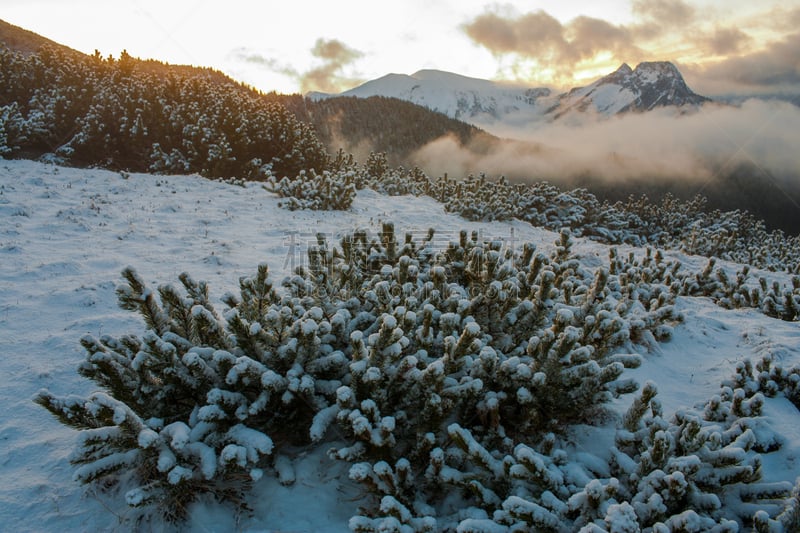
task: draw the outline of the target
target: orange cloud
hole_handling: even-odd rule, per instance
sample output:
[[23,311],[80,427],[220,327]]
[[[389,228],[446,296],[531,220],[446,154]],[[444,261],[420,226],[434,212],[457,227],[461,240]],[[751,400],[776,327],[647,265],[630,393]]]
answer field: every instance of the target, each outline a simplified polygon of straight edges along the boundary
[[644,20],[654,22],[661,28],[674,27],[684,27],[690,24],[694,19],[696,12],[695,8],[680,0],[635,0],[632,4],[632,10],[635,15]]
[[728,55],[738,53],[749,44],[752,40],[749,35],[738,28],[721,28],[717,27],[713,34],[702,40],[709,51],[717,55]]
[[323,61],[320,66],[304,71],[299,71],[292,66],[283,64],[279,61],[244,49],[238,49],[233,52],[234,56],[244,62],[261,66],[269,70],[288,76],[298,82],[302,93],[313,91],[336,93],[359,83],[364,80],[348,77],[343,74],[343,69],[364,55],[362,52],[349,47],[340,41],[335,39],[328,40],[319,38],[311,50],[311,55]]
[[612,24],[604,20],[585,16],[579,16],[565,25],[544,11],[540,10],[515,17],[509,17],[491,12],[484,13],[461,27],[474,42],[483,46],[497,56],[512,54],[523,60],[533,60],[537,68],[547,68],[558,72],[560,76],[573,77],[576,66],[603,53],[632,60],[642,57],[642,52],[634,43],[633,35],[628,28]]
[[335,39],[327,40],[319,38],[311,51],[312,55],[323,60],[323,64],[300,75],[299,79],[303,93],[313,90],[327,92],[338,92],[343,87],[352,85],[355,80],[343,76],[341,72],[344,67],[364,55],[360,52]]

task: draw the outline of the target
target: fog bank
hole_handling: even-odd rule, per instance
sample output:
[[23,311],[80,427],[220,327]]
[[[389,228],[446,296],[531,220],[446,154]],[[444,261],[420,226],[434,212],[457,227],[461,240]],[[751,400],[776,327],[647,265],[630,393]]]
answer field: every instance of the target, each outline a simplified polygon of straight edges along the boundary
[[671,109],[657,110],[646,113],[633,113],[607,119],[587,115],[566,117],[550,123],[537,122],[526,126],[492,126],[491,133],[513,140],[499,142],[492,146],[461,146],[453,137],[443,137],[425,146],[413,155],[413,162],[435,175],[446,173],[459,176],[480,172],[493,176],[505,175],[510,178],[561,182],[577,178],[589,178],[610,181],[631,181],[662,179],[682,179],[702,183],[744,164],[754,168],[768,178],[796,186],[800,172],[800,108],[788,103],[752,99],[739,106],[708,105],[696,112],[678,115]]

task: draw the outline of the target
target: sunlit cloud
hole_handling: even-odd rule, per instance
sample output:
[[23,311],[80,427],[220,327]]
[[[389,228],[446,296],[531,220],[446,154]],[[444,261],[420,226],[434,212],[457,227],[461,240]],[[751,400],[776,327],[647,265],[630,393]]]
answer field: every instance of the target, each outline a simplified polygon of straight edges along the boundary
[[709,51],[718,55],[728,55],[737,53],[743,50],[751,43],[752,39],[744,32],[738,28],[721,28],[717,27],[711,35],[703,39],[704,43]]
[[798,93],[800,86],[800,33],[796,33],[781,40],[771,43],[759,51],[742,55],[733,55],[721,61],[705,65],[686,66],[688,70],[699,78],[701,83],[716,84],[723,88],[727,87],[729,92],[758,92],[773,91],[791,93]]
[[306,72],[300,77],[301,91],[305,93],[313,90],[325,92],[337,92],[352,85],[355,80],[342,74],[344,67],[363,56],[361,52],[351,48],[336,39],[328,40],[318,39],[311,51],[313,56],[322,60],[323,64]]
[[[580,65],[602,55],[641,57],[642,52],[634,43],[633,35],[626,27],[613,24],[601,19],[580,15],[565,25],[543,10],[517,16],[508,16],[493,12],[485,12],[463,26],[465,33],[476,43],[483,46],[497,56],[512,54],[521,63],[528,61],[532,62],[531,68],[553,72],[552,80],[542,80],[558,82],[566,78],[572,78]],[[519,64],[514,68],[519,71]]]
[[345,75],[343,69],[363,56],[363,53],[335,39],[328,40],[319,38],[310,52],[312,56],[322,61],[322,64],[305,71],[301,71],[272,57],[266,57],[261,54],[244,49],[237,49],[232,54],[237,60],[264,68],[268,70],[291,78],[298,83],[301,93],[316,91],[333,93],[342,91],[363,80]]
[[634,0],[632,3],[632,12],[641,20],[657,24],[659,28],[665,29],[669,29],[677,27],[686,27],[692,22],[696,14],[696,9],[685,2],[678,0]]
[[[749,77],[764,82],[788,60],[780,45],[800,29],[800,0],[627,0],[552,2],[532,2],[528,0],[413,0],[390,3],[344,0],[314,4],[314,17],[303,2],[262,2],[257,5],[239,0],[229,0],[226,10],[214,9],[215,3],[199,0],[172,3],[154,0],[127,2],[103,2],[99,0],[4,0],[3,19],[90,54],[97,49],[107,56],[125,49],[134,56],[214,67],[267,91],[304,92],[312,90],[338,92],[391,72],[411,73],[423,68],[440,69],[474,77],[517,82],[530,86],[552,85],[564,90],[590,82],[616,69],[621,63],[666,60],[688,67],[699,86],[721,87],[724,68],[713,65],[758,57],[768,62]],[[738,78],[729,80],[731,88],[746,87]],[[774,79],[792,79],[783,72]],[[273,21],[265,32],[264,20]]]

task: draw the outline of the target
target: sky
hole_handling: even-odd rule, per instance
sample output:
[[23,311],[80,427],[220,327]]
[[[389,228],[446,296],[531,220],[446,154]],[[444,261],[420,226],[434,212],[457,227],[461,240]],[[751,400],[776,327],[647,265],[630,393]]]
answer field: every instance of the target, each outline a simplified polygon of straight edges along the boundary
[[335,1],[153,0],[0,0],[2,19],[83,52],[118,56],[123,49],[135,57],[211,67],[266,92],[303,93],[310,91],[339,92],[389,73],[411,74],[421,69],[438,69],[475,77],[536,86],[572,87],[583,85],[616,69],[623,61],[633,66],[644,60],[668,60],[676,63],[695,92],[708,95],[800,92],[800,0],[585,0],[488,2],[480,0],[339,0]]

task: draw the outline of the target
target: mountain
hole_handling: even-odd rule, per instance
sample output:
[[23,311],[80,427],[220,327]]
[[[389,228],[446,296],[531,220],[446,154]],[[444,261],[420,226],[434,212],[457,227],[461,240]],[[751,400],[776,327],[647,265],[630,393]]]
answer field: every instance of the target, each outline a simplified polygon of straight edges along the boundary
[[447,115],[452,118],[462,120],[494,118],[499,119],[512,114],[533,109],[540,113],[544,113],[549,105],[548,98],[553,94],[549,88],[522,88],[437,70],[421,70],[411,75],[397,74],[389,74],[378,79],[367,82],[355,88],[336,95],[321,93],[311,93],[307,96],[313,100],[318,100],[335,96],[350,96],[364,98],[375,96],[393,97],[410,102]]
[[658,107],[672,106],[681,108],[685,106],[695,107],[711,100],[699,95],[690,90],[678,69],[671,62],[642,62],[634,69],[625,63],[612,73],[587,86],[573,89],[566,94],[560,96],[558,106],[548,111],[556,117],[561,116],[571,111],[581,111],[592,110],[604,115],[611,115],[633,111],[648,111]]
[[386,96],[405,100],[474,124],[485,127],[497,122],[551,121],[573,112],[594,112],[607,116],[636,111],[647,111],[658,107],[693,108],[707,102],[708,98],[698,95],[689,89],[678,69],[670,62],[641,62],[634,70],[626,64],[589,85],[558,94],[548,87],[526,88],[434,70],[422,70],[410,75],[390,74],[337,95],[310,93],[307,97],[316,100],[337,96],[353,96],[357,97]]

